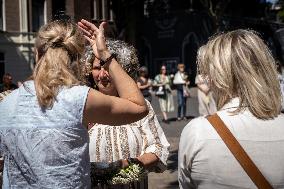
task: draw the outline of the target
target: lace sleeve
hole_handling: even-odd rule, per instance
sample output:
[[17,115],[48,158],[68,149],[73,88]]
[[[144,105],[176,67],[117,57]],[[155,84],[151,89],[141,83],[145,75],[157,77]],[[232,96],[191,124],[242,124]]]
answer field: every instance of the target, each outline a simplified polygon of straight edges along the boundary
[[168,149],[170,145],[169,144],[161,127],[159,123],[156,115],[150,103],[147,100],[147,104],[149,109],[149,114],[142,121],[142,129],[144,133],[146,133],[147,144],[145,146],[145,153],[153,153],[159,158],[159,162],[155,168],[153,169],[158,172],[163,172],[166,168],[167,163],[166,162],[169,154],[169,150]]

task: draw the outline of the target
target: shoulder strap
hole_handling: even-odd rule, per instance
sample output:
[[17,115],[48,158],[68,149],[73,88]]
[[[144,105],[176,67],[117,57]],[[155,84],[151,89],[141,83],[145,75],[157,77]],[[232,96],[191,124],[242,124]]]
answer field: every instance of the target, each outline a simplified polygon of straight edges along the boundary
[[226,145],[240,164],[247,174],[258,188],[261,189],[272,189],[272,187],[253,162],[248,155],[241,146],[240,144],[226,126],[219,116],[215,113],[214,115],[205,117],[207,118],[207,119],[210,123],[215,129]]

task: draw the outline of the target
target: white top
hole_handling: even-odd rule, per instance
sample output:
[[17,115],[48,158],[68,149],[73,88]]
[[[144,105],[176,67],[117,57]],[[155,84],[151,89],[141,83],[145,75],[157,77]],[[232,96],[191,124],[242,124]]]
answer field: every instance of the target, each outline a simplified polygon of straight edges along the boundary
[[[213,127],[205,117],[199,117],[191,121],[184,129],[181,135],[179,150],[178,176],[180,188],[195,188],[208,189],[216,188],[220,189],[225,188],[257,188],[231,153]],[[235,137],[237,138],[241,145],[262,173],[273,186],[275,188],[284,188],[284,115],[282,114],[272,120],[261,120],[256,118],[247,110],[237,115],[230,115],[230,110],[235,110],[240,101],[236,98],[226,105],[217,113],[224,122]]]
[[175,74],[173,82],[175,84],[185,84],[186,83],[185,78],[186,80],[186,74],[184,73],[182,73],[179,71]]
[[89,131],[90,144],[89,145],[90,161],[98,163],[99,162],[114,162],[121,159],[126,159],[130,157],[134,158],[140,156],[145,153],[153,153],[159,158],[160,162],[157,166],[155,170],[162,173],[166,168],[166,163],[169,153],[168,149],[170,145],[169,144],[161,127],[159,123],[155,113],[150,103],[146,100],[148,107],[149,111],[148,115],[141,120],[134,123],[122,126],[112,126],[99,124],[95,124]]

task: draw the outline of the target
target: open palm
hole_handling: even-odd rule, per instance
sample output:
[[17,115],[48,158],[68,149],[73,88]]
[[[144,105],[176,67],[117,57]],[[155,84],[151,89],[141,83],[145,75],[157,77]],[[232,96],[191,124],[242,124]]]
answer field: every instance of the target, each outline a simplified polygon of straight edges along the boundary
[[109,53],[106,46],[104,32],[104,27],[106,24],[106,22],[102,22],[98,28],[93,24],[83,19],[78,23],[79,28],[83,31],[84,36],[89,42],[93,49],[94,53],[97,58],[105,60],[108,56],[109,58]]

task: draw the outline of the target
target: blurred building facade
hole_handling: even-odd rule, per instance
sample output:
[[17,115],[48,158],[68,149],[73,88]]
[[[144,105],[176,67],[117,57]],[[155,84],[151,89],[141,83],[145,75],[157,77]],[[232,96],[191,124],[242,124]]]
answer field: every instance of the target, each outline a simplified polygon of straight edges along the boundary
[[110,8],[111,4],[111,0],[0,0],[0,75],[0,83],[2,80],[3,73],[9,73],[13,75],[14,82],[24,80],[31,75],[34,64],[34,58],[33,49],[35,36],[38,29],[52,19],[52,15],[55,15],[58,11],[63,11],[77,22],[80,18],[99,20],[103,19],[108,20],[113,20],[113,14]]
[[[199,0],[139,0],[0,0],[0,83],[3,74],[7,72],[12,74],[15,82],[19,80],[25,80],[31,73],[34,66],[34,60],[33,49],[35,34],[38,30],[40,26],[52,20],[52,15],[54,15],[59,11],[63,11],[73,19],[77,21],[82,18],[95,21],[93,23],[98,23],[102,20],[106,20],[110,23],[107,31],[107,36],[126,41],[137,48],[140,64],[148,67],[150,77],[154,77],[160,70],[160,65],[166,65],[168,73],[175,73],[177,64],[183,62],[186,66],[186,70],[190,75],[191,82],[193,85],[197,69],[196,62],[196,53],[198,48],[205,43],[212,34],[217,31],[226,31],[239,28],[248,28],[253,29],[261,33],[270,46],[275,55],[280,61],[284,62],[284,24],[273,22],[276,12],[270,16],[266,16],[267,4],[262,0],[249,1],[243,0],[218,1],[212,0],[201,1]],[[207,5],[205,2],[214,2],[215,12],[213,17]]]

